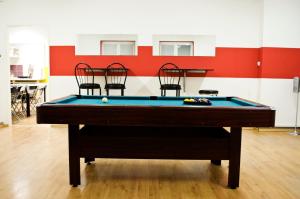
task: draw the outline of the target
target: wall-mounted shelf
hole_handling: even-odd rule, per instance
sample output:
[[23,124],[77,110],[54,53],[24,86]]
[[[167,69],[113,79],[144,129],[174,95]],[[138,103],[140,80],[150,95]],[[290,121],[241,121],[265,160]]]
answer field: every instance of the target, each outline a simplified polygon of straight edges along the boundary
[[208,72],[208,71],[212,71],[215,69],[203,69],[199,68],[201,69],[189,68],[184,68],[180,70],[183,70],[183,76],[184,74],[183,79],[183,89],[184,93],[186,89],[185,90],[186,86],[186,79],[187,73],[197,73],[204,74]]
[[[96,68],[92,68],[93,72],[106,72],[107,68],[108,67],[98,67]],[[122,69],[119,68],[114,70],[116,70],[116,72],[125,70],[128,71],[129,69],[128,68]],[[86,72],[90,72],[90,69],[86,69]],[[111,68],[110,70],[112,70]]]
[[186,78],[188,73],[193,73],[204,74],[208,72],[208,71],[212,71],[215,69],[211,69],[195,68],[180,68],[179,70],[169,69],[164,69],[167,70],[169,72],[177,72],[175,73],[181,72],[183,75],[183,90],[185,93],[186,89]]
[[43,80],[44,79],[39,79],[25,78],[12,78],[10,79],[11,83],[11,84],[22,83],[37,83]]

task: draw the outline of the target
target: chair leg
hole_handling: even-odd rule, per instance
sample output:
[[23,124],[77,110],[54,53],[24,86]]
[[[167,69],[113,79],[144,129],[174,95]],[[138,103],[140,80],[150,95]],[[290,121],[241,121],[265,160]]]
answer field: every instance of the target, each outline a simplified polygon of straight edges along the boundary
[[87,89],[87,95],[89,95],[89,89]]
[[106,89],[106,95],[109,96],[109,89]]
[[161,96],[163,96],[163,90],[161,88]]
[[121,89],[121,96],[124,96],[124,89]]
[[94,89],[90,89],[92,90],[92,95],[94,95]]
[[99,94],[101,97],[101,88],[99,88]]
[[79,95],[81,95],[81,89],[79,87]]

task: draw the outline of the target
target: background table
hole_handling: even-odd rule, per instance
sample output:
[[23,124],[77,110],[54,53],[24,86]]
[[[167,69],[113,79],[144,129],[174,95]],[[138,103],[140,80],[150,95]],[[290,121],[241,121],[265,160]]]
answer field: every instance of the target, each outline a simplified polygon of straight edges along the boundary
[[46,102],[46,88],[47,84],[43,83],[32,83],[18,82],[14,82],[16,83],[11,83],[11,86],[20,86],[24,87],[25,93],[26,110],[26,116],[29,117],[30,117],[31,113],[30,104],[30,96],[31,92],[30,91],[30,87],[43,87],[43,94],[44,102]]

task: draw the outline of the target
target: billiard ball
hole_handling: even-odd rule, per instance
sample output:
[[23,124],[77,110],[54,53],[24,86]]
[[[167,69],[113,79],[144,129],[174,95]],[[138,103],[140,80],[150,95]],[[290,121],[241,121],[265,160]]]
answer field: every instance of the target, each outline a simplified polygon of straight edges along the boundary
[[102,101],[103,103],[107,103],[108,102],[108,98],[104,97],[103,96]]

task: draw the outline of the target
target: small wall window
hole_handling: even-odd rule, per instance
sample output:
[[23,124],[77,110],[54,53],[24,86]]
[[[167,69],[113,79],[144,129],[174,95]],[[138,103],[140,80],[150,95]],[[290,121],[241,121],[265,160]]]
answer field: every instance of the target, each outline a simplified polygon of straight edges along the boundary
[[135,41],[101,41],[101,55],[135,55]]
[[192,41],[184,41],[186,42],[180,41],[160,41],[159,43],[159,47],[160,55],[165,56],[193,56],[194,52],[194,42]]

